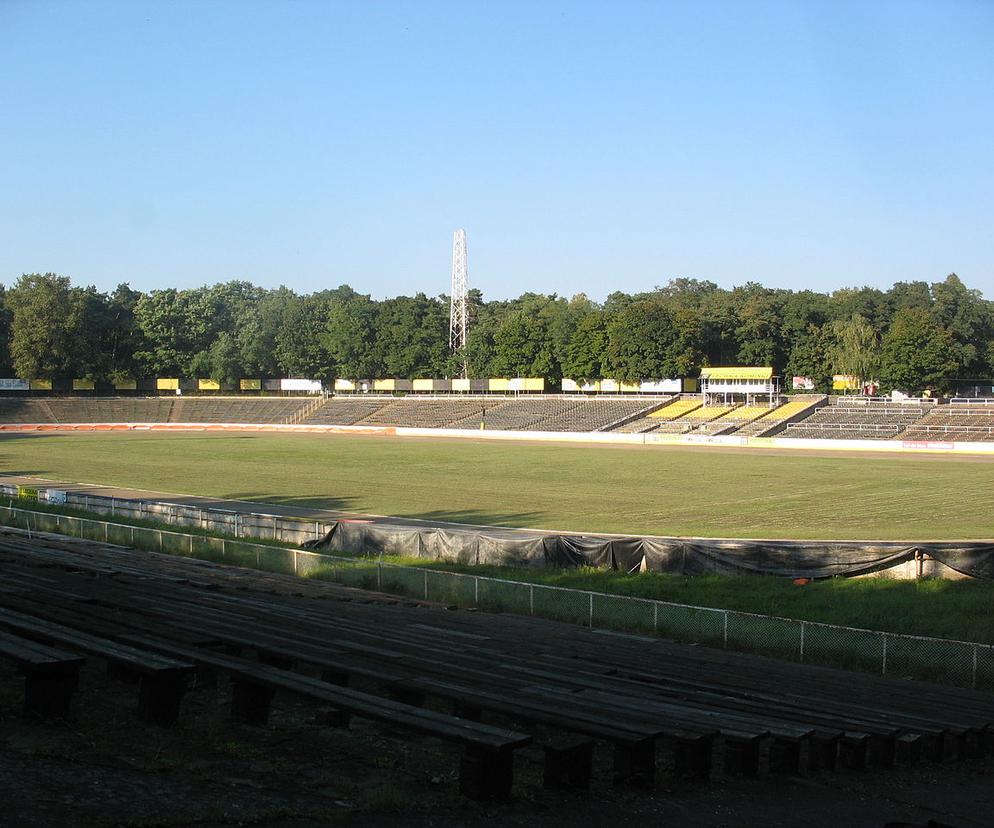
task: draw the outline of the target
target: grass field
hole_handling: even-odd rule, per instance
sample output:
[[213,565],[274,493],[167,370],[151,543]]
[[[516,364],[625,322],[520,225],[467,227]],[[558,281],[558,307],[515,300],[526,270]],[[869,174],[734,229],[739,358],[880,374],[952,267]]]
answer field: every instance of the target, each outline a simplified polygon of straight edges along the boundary
[[0,441],[0,471],[110,485],[450,521],[582,531],[733,537],[914,540],[994,537],[994,462],[984,459],[951,457],[776,454],[759,451],[478,442],[322,435],[128,434],[5,435]]

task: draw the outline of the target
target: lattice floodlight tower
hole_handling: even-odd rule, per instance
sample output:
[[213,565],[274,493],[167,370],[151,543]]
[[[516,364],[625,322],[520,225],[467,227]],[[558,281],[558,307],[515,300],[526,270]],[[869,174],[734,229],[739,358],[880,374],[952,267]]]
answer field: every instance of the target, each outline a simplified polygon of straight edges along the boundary
[[[451,350],[456,353],[462,353],[466,343],[468,323],[467,308],[467,246],[465,230],[459,229],[454,232],[453,243],[451,282],[449,343]],[[467,365],[464,358],[462,370],[463,376],[467,376]]]

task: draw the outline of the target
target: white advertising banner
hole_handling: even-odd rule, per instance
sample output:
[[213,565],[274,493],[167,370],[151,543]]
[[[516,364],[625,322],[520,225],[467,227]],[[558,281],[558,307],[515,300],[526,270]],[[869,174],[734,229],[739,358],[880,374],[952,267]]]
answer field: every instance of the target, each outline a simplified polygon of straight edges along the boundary
[[0,391],[25,391],[29,390],[29,381],[17,378],[0,378]]
[[280,390],[285,391],[303,391],[311,393],[320,393],[322,390],[322,385],[320,381],[307,379],[294,378],[280,379]]
[[67,492],[63,490],[53,489],[46,489],[46,499],[49,504],[67,504]]
[[682,381],[679,379],[665,379],[661,380],[642,381],[640,384],[640,392],[645,393],[680,393],[682,390]]

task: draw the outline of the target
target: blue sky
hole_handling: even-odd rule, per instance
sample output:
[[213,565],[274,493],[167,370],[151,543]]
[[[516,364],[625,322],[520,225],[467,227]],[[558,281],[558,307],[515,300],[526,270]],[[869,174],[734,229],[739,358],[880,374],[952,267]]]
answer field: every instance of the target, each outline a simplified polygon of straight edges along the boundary
[[612,290],[645,291],[676,276],[819,290],[866,284],[885,287],[898,280],[939,280],[951,271],[994,298],[994,3],[986,2],[564,2],[157,2],[56,2],[0,0],[0,282],[10,285],[21,272],[55,271],[108,290],[122,280],[144,290],[240,279],[307,292],[346,283],[373,296],[447,292],[452,230],[464,226],[469,240],[470,284],[492,299],[534,291],[602,298]]

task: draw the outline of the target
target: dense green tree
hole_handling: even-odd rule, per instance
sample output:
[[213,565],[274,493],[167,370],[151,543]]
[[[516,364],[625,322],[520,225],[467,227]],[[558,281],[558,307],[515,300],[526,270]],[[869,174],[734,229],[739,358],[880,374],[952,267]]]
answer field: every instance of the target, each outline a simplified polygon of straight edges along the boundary
[[881,343],[880,377],[885,389],[892,387],[907,393],[916,395],[927,389],[933,391],[946,391],[953,373],[957,366],[957,354],[954,340],[950,332],[941,326],[928,311],[920,308],[907,307],[897,312]]
[[612,376],[625,381],[676,377],[676,337],[674,332],[673,317],[662,298],[657,297],[635,301],[614,316],[608,326],[608,367]]
[[7,292],[4,286],[0,284],[0,376],[8,377],[15,373],[10,353],[10,346],[12,319],[12,313],[7,301]]
[[956,360],[955,374],[961,378],[974,378],[990,369],[992,363],[986,362],[983,344],[994,339],[994,320],[991,303],[985,301],[979,291],[967,289],[956,274],[951,274],[942,282],[931,285],[933,301],[931,312],[938,325],[949,332]]
[[563,356],[561,365],[563,376],[574,380],[582,384],[586,382],[603,378],[606,374],[605,360],[608,340],[607,329],[607,315],[597,310],[588,310],[579,317]]
[[378,306],[370,297],[352,293],[332,298],[326,320],[323,343],[334,364],[337,376],[368,379],[384,376],[384,369],[376,349],[376,338],[378,319]]
[[879,337],[876,331],[865,318],[855,313],[849,320],[836,320],[831,326],[831,342],[827,349],[827,353],[832,373],[853,376],[862,381],[874,379],[880,364],[879,345]]
[[48,274],[23,274],[7,294],[6,305],[12,314],[9,350],[13,366],[18,376],[25,378],[70,378],[81,374],[86,354],[92,350],[91,337],[84,327],[87,291],[72,286],[68,277]]
[[824,390],[832,373],[854,374],[864,379],[881,378],[901,388],[927,384],[936,389],[951,387],[955,379],[985,379],[994,374],[994,304],[952,274],[939,282],[899,282],[886,292],[873,288],[847,288],[828,293],[768,289],[753,281],[726,291],[712,282],[681,277],[642,294],[611,293],[601,306],[581,294],[571,299],[530,292],[514,299],[486,301],[477,289],[469,292],[469,339],[463,354],[450,354],[448,342],[448,298],[420,294],[375,301],[346,285],[301,297],[284,287],[267,291],[241,280],[184,290],[165,288],[144,294],[121,284],[110,296],[53,274],[23,276],[5,293],[0,286],[0,373],[43,378],[153,376],[210,377],[230,384],[240,377],[298,376],[313,378],[440,377],[460,374],[465,361],[471,376],[541,376],[555,386],[564,376],[580,381],[610,377],[633,380],[696,376],[703,365],[771,365],[778,374],[810,376]]

